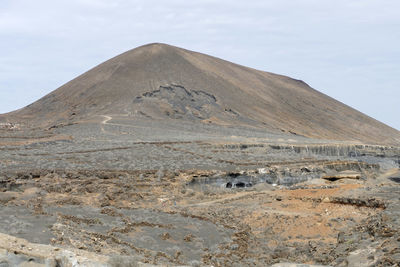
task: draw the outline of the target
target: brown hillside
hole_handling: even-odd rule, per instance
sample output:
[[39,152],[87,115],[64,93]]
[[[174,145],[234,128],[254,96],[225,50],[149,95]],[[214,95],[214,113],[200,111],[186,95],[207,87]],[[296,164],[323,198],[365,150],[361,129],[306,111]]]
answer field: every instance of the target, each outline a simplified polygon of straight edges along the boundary
[[210,56],[163,44],[149,44],[124,53],[103,63],[64,85],[36,102],[22,109],[2,116],[40,125],[46,126],[69,121],[100,120],[99,115],[116,114],[123,114],[128,116],[146,118],[154,122],[158,120],[183,120],[198,123],[214,123],[224,125],[234,125],[263,128],[267,131],[278,132],[287,132],[314,138],[359,141],[366,143],[400,143],[400,132],[353,109],[311,88],[304,82],[286,77],[245,67]]

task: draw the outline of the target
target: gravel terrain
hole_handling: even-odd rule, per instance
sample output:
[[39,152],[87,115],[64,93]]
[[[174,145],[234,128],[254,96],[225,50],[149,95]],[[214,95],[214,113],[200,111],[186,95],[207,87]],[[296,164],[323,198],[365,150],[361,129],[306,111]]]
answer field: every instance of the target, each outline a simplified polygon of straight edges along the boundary
[[92,69],[27,107],[10,113],[0,115],[0,266],[43,266],[52,267],[77,266],[272,266],[276,267],[335,266],[400,266],[400,132],[373,119],[311,88],[304,82],[280,75],[255,70],[202,54],[162,44],[150,44],[124,53]]
[[[286,262],[316,264],[331,266],[395,266],[400,260],[397,249],[399,245],[398,228],[399,196],[398,148],[391,146],[364,145],[341,142],[314,140],[301,137],[269,134],[232,127],[229,131],[236,136],[224,136],[229,129],[213,125],[194,130],[198,125],[170,125],[163,130],[126,120],[108,114],[101,122],[77,124],[45,130],[2,130],[0,161],[1,168],[0,183],[0,232],[25,240],[34,249],[39,243],[63,250],[51,257],[42,256],[31,259],[38,264],[45,264],[46,260],[60,264],[66,253],[74,259],[81,257],[81,262],[90,261],[86,256],[79,256],[81,251],[106,257],[96,265],[117,266],[121,262],[128,264],[210,266],[263,266]],[[22,258],[11,257],[8,251],[15,249],[5,242],[4,262],[23,262]],[[182,137],[186,128],[196,133]],[[29,258],[31,251],[25,251],[23,255]]]

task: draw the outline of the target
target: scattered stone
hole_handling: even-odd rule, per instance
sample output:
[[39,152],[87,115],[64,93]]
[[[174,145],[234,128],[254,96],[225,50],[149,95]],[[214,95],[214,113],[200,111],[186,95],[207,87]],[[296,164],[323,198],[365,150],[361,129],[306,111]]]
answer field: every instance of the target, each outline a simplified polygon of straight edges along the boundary
[[307,264],[291,263],[277,263],[270,266],[271,267],[333,267],[329,265],[319,265]]
[[162,234],[161,237],[162,240],[166,240],[171,238],[170,234],[167,232],[166,232]]

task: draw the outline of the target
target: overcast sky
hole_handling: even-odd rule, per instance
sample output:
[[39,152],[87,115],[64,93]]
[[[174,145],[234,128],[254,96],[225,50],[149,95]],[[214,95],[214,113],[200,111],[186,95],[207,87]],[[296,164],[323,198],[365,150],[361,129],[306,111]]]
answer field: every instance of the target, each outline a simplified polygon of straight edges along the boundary
[[251,67],[280,74],[303,80],[314,88],[351,106],[393,127],[400,129],[400,0],[251,0],[243,1],[221,0],[171,0],[167,1],[145,0],[34,0],[0,0],[0,113],[11,111],[27,105],[98,64],[125,51],[147,43],[162,42],[208,54]]

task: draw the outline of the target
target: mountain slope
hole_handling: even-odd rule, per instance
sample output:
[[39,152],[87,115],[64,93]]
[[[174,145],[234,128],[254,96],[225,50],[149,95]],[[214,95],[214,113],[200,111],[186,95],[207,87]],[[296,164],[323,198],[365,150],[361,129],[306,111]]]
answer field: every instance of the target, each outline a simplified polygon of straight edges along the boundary
[[20,110],[7,114],[7,117],[24,121],[37,125],[50,125],[59,123],[99,119],[99,115],[112,114],[124,114],[128,116],[146,118],[151,121],[164,120],[183,120],[198,123],[211,123],[263,128],[267,131],[282,131],[313,138],[360,141],[366,143],[400,143],[400,132],[353,109],[313,89],[303,82],[286,77],[245,67],[213,57],[164,44],[150,44],[129,51],[107,61],[71,81],[34,103]]

